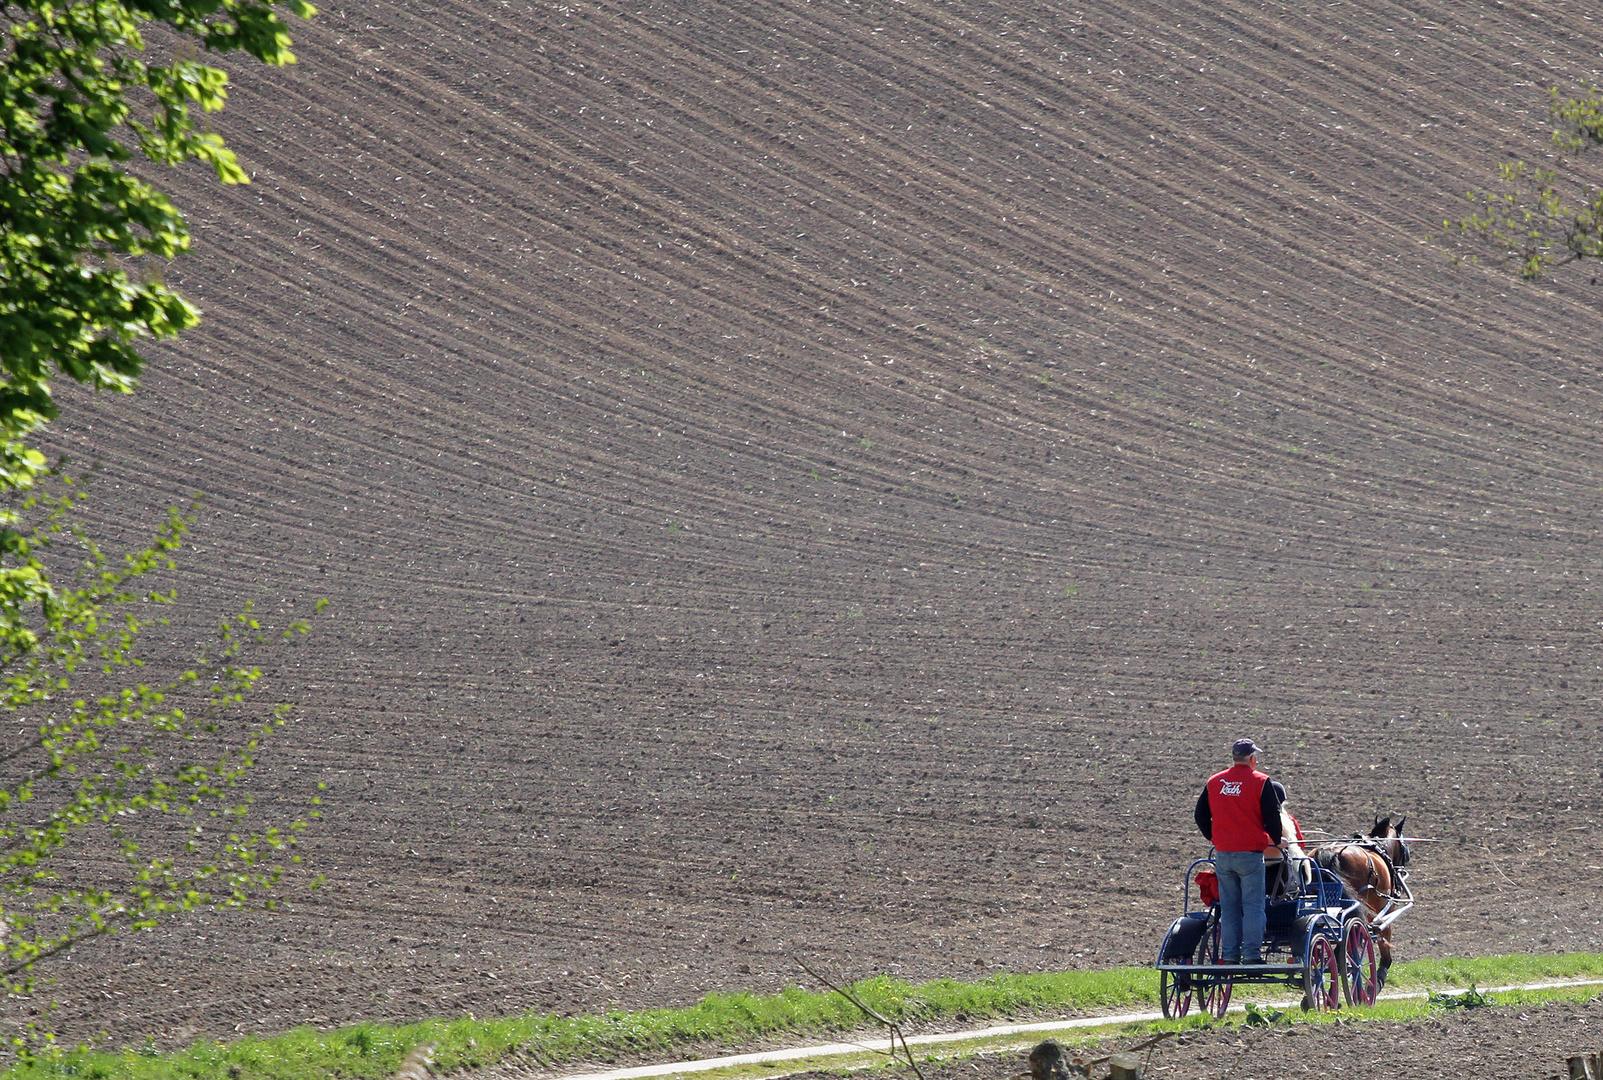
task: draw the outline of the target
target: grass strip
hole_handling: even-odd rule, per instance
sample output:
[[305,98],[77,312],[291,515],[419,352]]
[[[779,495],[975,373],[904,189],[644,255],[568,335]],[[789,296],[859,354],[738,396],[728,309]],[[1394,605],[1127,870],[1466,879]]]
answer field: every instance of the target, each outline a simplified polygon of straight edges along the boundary
[[[691,1048],[728,1048],[783,1034],[795,1038],[834,1034],[863,1028],[863,1016],[839,995],[789,988],[777,994],[709,994],[691,1007],[566,1016],[535,1012],[501,1019],[440,1019],[404,1025],[366,1023],[330,1031],[301,1027],[272,1037],[251,1037],[227,1044],[203,1041],[167,1054],[150,1049],[113,1052],[84,1050],[0,1072],[0,1080],[272,1080],[381,1080],[392,1075],[412,1048],[434,1043],[436,1073],[485,1067],[514,1057],[543,1064],[668,1055]],[[1149,968],[1127,967],[1090,971],[998,975],[975,982],[942,979],[915,985],[882,976],[863,980],[850,988],[876,1010],[915,1029],[918,1021],[978,1021],[1031,1018],[1156,1005],[1156,977]],[[1603,953],[1416,961],[1394,967],[1388,989],[1507,984],[1552,979],[1603,977]]]
[[1559,979],[1603,977],[1603,954],[1576,953],[1559,955],[1517,955],[1419,960],[1393,966],[1388,982],[1388,989],[1413,989],[1499,985]]

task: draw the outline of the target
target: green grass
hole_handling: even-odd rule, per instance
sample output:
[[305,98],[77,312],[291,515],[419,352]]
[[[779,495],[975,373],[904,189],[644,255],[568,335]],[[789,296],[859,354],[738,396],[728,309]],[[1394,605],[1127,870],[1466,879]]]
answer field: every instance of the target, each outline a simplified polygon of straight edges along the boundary
[[[673,1055],[691,1048],[732,1047],[782,1033],[798,1041],[863,1028],[862,1014],[838,995],[791,988],[775,995],[712,994],[691,1007],[562,1017],[538,1012],[489,1021],[463,1018],[404,1025],[363,1024],[333,1031],[299,1028],[280,1035],[222,1044],[203,1041],[169,1054],[82,1051],[31,1066],[16,1066],[0,1075],[0,1080],[323,1080],[380,1080],[391,1076],[414,1046],[434,1043],[437,1073],[486,1066],[514,1057],[544,1064],[585,1060],[604,1063],[626,1056]],[[853,984],[852,991],[884,1016],[905,1022],[913,1035],[920,1021],[953,1020],[1038,1019],[1156,1005],[1156,978],[1148,968],[996,976],[972,983],[944,979],[916,985],[877,977]],[[1420,961],[1395,966],[1389,989],[1483,986],[1554,979],[1603,978],[1603,953]],[[1384,1002],[1361,1015],[1402,1019],[1429,1011],[1428,1001]],[[1548,1000],[1554,993],[1520,995],[1520,1001]]]
[[1396,965],[1389,978],[1388,989],[1402,989],[1477,985],[1481,986],[1536,982],[1554,979],[1576,979],[1603,976],[1603,954],[1576,953],[1550,956],[1536,955],[1515,955],[1457,959],[1421,960]]

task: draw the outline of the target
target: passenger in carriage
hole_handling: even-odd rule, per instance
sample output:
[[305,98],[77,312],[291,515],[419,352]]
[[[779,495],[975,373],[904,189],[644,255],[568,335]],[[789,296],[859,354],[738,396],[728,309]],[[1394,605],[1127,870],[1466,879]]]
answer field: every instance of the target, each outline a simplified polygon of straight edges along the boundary
[[1286,808],[1288,795],[1285,788],[1279,781],[1271,779],[1269,783],[1274,788],[1284,816],[1284,821],[1291,824],[1295,840],[1299,843],[1303,842],[1305,838],[1299,822]]
[[1220,895],[1221,915],[1220,962],[1261,964],[1265,919],[1265,850],[1278,848],[1284,836],[1281,815],[1282,788],[1256,767],[1260,748],[1250,739],[1240,739],[1232,745],[1232,767],[1209,778],[1195,805],[1194,817],[1199,830],[1213,843]]
[[1305,838],[1299,822],[1290,812],[1286,804],[1287,796],[1285,788],[1279,781],[1271,779],[1268,784],[1274,789],[1280,805],[1283,832],[1281,845],[1266,849],[1266,896],[1270,904],[1294,900],[1301,890],[1307,873],[1306,852],[1300,844]]

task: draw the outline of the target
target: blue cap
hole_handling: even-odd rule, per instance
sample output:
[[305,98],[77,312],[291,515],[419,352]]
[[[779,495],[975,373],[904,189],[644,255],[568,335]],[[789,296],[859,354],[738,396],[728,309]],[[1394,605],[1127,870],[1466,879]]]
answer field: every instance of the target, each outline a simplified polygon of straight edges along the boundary
[[1242,761],[1254,756],[1259,755],[1262,751],[1251,738],[1245,738],[1235,741],[1232,747],[1232,755],[1235,760]]

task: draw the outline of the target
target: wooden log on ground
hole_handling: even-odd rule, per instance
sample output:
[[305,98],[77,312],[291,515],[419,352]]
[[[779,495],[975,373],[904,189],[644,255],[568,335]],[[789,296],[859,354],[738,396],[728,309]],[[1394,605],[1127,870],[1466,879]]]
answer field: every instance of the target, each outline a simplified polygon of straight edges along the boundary
[[1110,1070],[1108,1080],[1142,1080],[1142,1058],[1137,1054],[1121,1053],[1110,1056],[1108,1062]]
[[1569,1080],[1603,1080],[1603,1054],[1572,1055],[1566,1059]]

